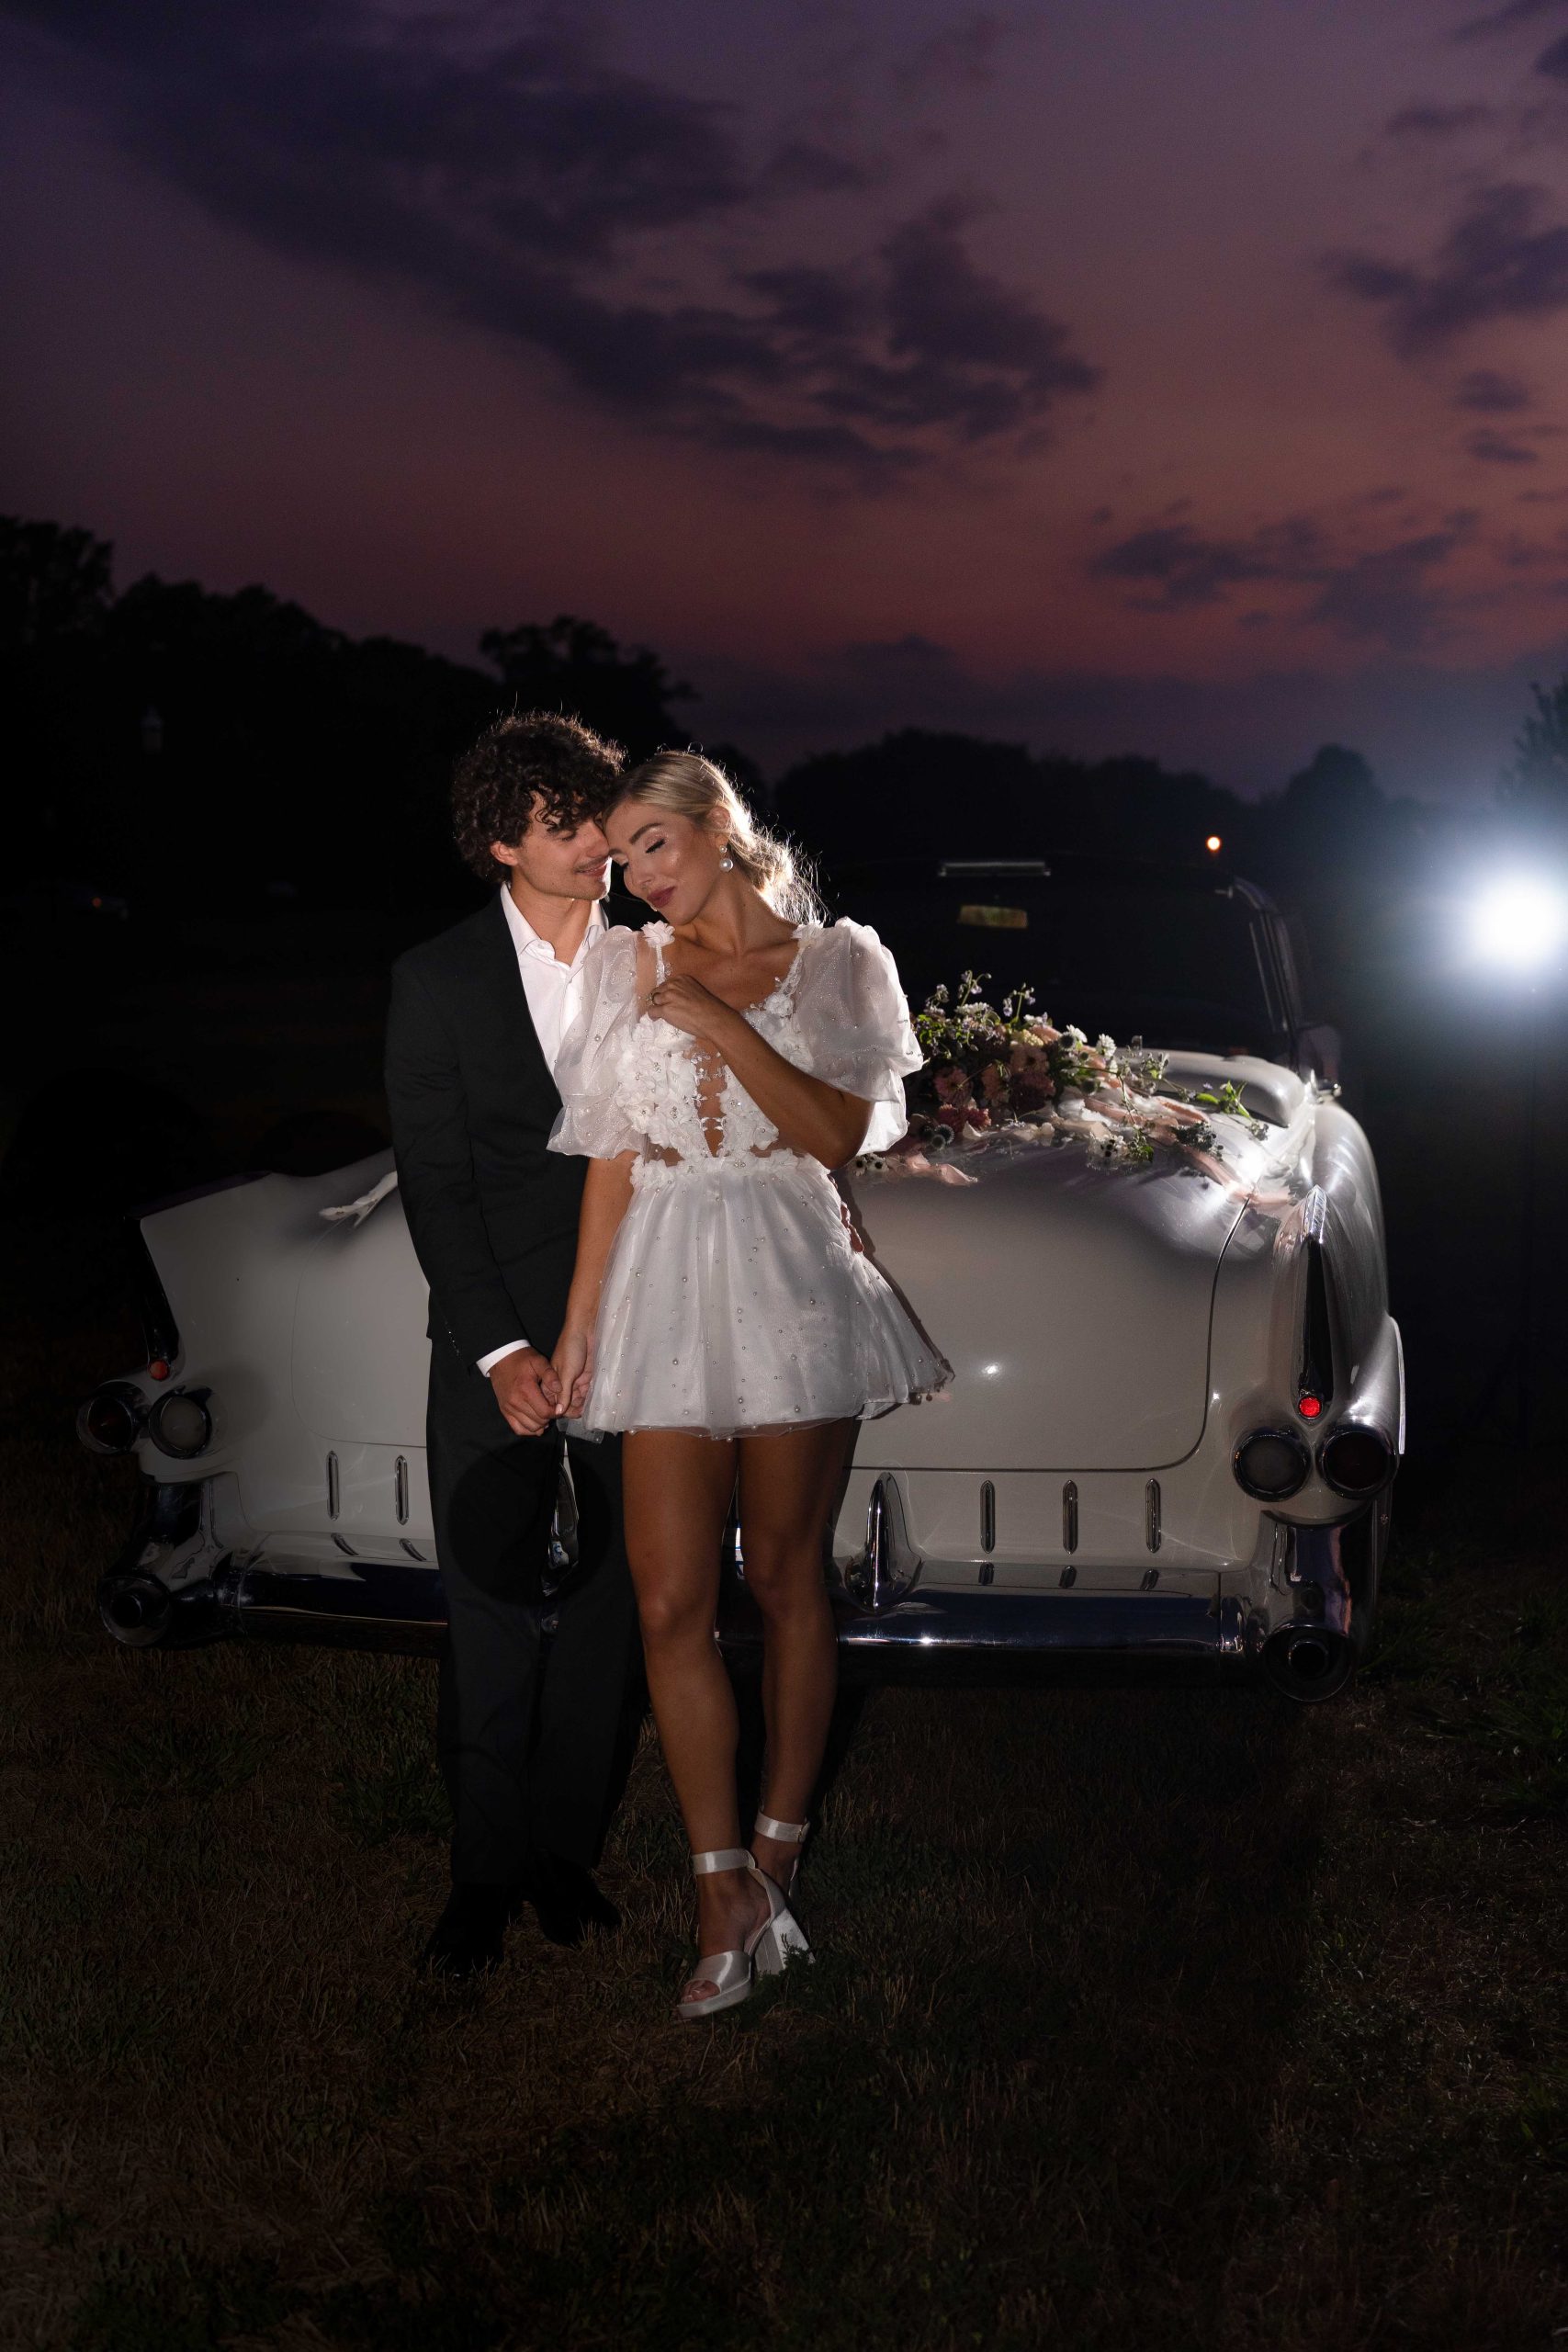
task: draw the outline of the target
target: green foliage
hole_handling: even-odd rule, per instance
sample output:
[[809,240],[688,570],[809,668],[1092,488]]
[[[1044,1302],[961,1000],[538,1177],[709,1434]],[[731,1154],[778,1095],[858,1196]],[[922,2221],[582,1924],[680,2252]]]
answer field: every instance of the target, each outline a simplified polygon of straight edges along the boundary
[[[1144,1049],[1141,1037],[1123,1048],[1103,1033],[1093,1045],[1077,1025],[1055,1026],[1032,1010],[1033,989],[1021,985],[1005,998],[999,1011],[981,994],[987,976],[964,971],[955,994],[939,986],[912,1020],[925,1065],[910,1090],[912,1114],[907,1148],[930,1152],[987,1128],[1032,1123],[1056,1140],[1073,1138],[1101,1159],[1135,1163],[1152,1161],[1156,1142],[1218,1152],[1222,1148],[1212,1122],[1176,1104],[1183,1091],[1166,1084],[1167,1056]],[[1229,1115],[1241,1109],[1240,1091],[1228,1084],[1217,1094],[1203,1098]]]

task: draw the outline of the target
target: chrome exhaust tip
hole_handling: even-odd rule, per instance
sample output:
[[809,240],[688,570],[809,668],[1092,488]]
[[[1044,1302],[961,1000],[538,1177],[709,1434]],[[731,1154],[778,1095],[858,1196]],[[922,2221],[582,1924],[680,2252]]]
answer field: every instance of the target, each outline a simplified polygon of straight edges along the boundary
[[1283,1627],[1266,1641],[1261,1658],[1269,1679],[1283,1694],[1300,1702],[1316,1702],[1337,1697],[1349,1682],[1356,1657],[1350,1641],[1342,1634],[1319,1624],[1297,1624]]
[[169,1589],[154,1577],[132,1572],[106,1577],[99,1589],[99,1612],[106,1630],[117,1642],[132,1646],[149,1646],[160,1642],[167,1632],[173,1600]]

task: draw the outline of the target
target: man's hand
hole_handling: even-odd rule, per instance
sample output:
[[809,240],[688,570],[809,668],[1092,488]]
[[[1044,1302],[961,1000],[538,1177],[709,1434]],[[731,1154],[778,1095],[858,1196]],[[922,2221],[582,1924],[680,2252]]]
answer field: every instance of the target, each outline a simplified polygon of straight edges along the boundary
[[489,1376],[500,1410],[511,1430],[519,1436],[541,1435],[555,1417],[559,1403],[560,1385],[547,1357],[531,1347],[512,1351],[494,1365]]

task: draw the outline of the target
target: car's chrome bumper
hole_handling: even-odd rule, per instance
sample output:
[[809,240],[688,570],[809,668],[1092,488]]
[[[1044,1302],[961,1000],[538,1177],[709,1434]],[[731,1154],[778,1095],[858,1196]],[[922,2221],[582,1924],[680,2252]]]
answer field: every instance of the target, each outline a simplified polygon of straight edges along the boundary
[[[1232,1680],[1260,1670],[1290,1697],[1327,1699],[1345,1687],[1370,1634],[1387,1513],[1385,1498],[1332,1526],[1305,1526],[1266,1516],[1265,1537],[1243,1590],[1209,1594],[951,1587],[898,1549],[902,1533],[893,1504],[874,1524],[867,1558],[844,1576],[836,1611],[839,1643],[847,1659],[910,1658],[941,1654],[1168,1670],[1193,1668]],[[99,1591],[105,1628],[122,1643],[179,1646],[236,1634],[425,1654],[439,1647],[446,1633],[446,1601],[436,1568],[360,1558],[345,1572],[329,1574],[265,1554],[240,1562],[215,1548],[200,1485],[155,1488],[152,1509]],[[745,1583],[739,1544],[732,1534],[721,1584],[719,1635],[727,1649],[742,1654],[761,1639],[761,1623]]]

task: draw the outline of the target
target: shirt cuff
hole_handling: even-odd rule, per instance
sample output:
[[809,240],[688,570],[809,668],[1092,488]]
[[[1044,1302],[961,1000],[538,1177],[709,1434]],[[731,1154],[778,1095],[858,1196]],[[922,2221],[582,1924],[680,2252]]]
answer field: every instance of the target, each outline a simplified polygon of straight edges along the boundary
[[477,1359],[479,1370],[488,1377],[495,1365],[507,1356],[527,1349],[532,1344],[525,1339],[506,1344]]

